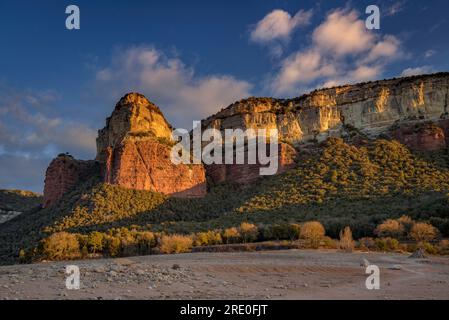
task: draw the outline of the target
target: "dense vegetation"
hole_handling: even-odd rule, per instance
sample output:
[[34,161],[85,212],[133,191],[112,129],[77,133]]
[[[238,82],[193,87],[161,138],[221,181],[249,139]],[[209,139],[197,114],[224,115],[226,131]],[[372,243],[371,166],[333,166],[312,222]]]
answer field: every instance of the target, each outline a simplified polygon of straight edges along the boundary
[[15,211],[22,212],[27,211],[33,208],[40,206],[42,202],[42,196],[38,194],[29,191],[17,190],[0,190],[0,210],[9,211]]
[[[72,238],[68,243],[73,245],[73,234],[76,238],[85,254],[94,252],[86,242],[93,232],[101,233],[101,246],[111,246],[113,252],[122,252],[125,247],[133,248],[129,254],[140,254],[156,243],[167,252],[178,252],[197,243],[198,234],[211,232],[216,243],[232,243],[238,241],[255,241],[285,238],[295,233],[293,225],[314,220],[323,223],[327,236],[338,238],[345,227],[350,226],[351,238],[359,239],[374,236],[379,224],[388,219],[395,219],[407,214],[411,219],[427,222],[436,227],[442,236],[449,236],[449,158],[447,151],[428,154],[414,154],[398,142],[380,140],[358,147],[344,143],[342,139],[330,139],[318,148],[302,152],[296,168],[282,175],[264,178],[256,184],[246,187],[225,184],[213,187],[205,198],[197,199],[182,199],[170,198],[154,192],[131,190],[115,186],[102,184],[94,177],[83,185],[69,193],[54,207],[36,211],[26,219],[19,217],[0,227],[0,255],[6,263],[16,260],[21,249],[23,256],[30,252],[43,239],[35,253],[45,251],[43,245],[53,234],[66,235]],[[242,238],[242,223],[256,226],[257,232],[246,232]],[[180,250],[168,234],[177,234]],[[347,229],[341,235],[345,238],[349,238]],[[192,241],[182,236],[193,236]],[[139,245],[125,245],[132,242]],[[346,246],[352,242],[347,239]]]
[[[340,232],[339,240],[335,240],[325,235],[326,231],[323,225],[317,221],[310,221],[300,224],[283,224],[263,226],[244,222],[237,227],[233,227],[222,230],[214,230],[183,235],[162,233],[133,228],[114,228],[104,232],[93,231],[87,234],[69,233],[64,231],[53,233],[38,244],[40,245],[27,253],[21,249],[18,256],[22,262],[44,259],[59,260],[100,257],[110,257],[140,255],[163,253],[167,254],[189,252],[193,250],[210,251],[256,250],[278,248],[323,248],[338,249],[350,252],[356,249],[374,251],[390,251],[413,252],[419,248],[430,254],[449,254],[449,240],[436,241],[439,237],[439,231],[433,226],[427,223],[414,221],[407,215],[395,220],[390,219],[379,225],[375,232],[380,234],[378,238],[366,237],[354,241],[350,227],[346,227]],[[257,242],[257,247],[250,244]],[[404,240],[413,240],[406,242],[399,242]]]

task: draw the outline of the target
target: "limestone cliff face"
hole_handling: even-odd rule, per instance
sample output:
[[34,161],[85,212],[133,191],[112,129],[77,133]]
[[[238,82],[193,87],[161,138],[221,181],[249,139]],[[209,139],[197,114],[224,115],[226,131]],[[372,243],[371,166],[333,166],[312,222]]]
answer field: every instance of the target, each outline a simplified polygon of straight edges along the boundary
[[341,136],[345,134],[345,126],[349,125],[358,129],[370,136],[375,136],[386,131],[393,124],[397,122],[438,120],[448,117],[449,73],[435,74],[372,82],[368,83],[318,90],[294,99],[253,98],[240,101],[204,120],[202,124],[204,128],[215,128],[219,129],[232,128],[275,128],[279,130],[281,140],[296,143],[306,142],[316,139],[320,141],[330,136]]
[[123,97],[116,106],[110,118],[107,119],[105,128],[99,131],[99,135],[97,139],[97,160],[100,161],[105,182],[129,188],[143,190],[150,190],[176,196],[203,196],[206,192],[206,180],[203,165],[174,165],[170,159],[172,129],[158,108],[142,95],[135,93],[130,93]]

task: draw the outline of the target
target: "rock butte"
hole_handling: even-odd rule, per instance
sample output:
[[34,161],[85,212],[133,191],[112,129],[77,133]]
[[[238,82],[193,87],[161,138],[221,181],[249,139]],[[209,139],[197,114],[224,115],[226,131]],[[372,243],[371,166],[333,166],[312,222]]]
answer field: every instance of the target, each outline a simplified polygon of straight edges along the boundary
[[[279,174],[293,167],[297,150],[330,137],[350,138],[354,143],[358,139],[376,138],[380,135],[398,140],[413,149],[424,151],[431,151],[446,148],[449,142],[449,112],[448,107],[449,85],[449,73],[434,74],[379,81],[318,90],[294,99],[250,98],[239,101],[202,121],[202,128],[231,129],[263,128],[268,129],[275,128],[279,130],[281,145],[279,149]],[[93,172],[101,172],[104,182],[135,189],[156,191],[169,195],[184,197],[198,197],[206,194],[206,180],[215,183],[226,181],[249,184],[258,178],[258,165],[173,165],[170,160],[171,136],[172,128],[158,107],[138,93],[129,93],[120,100],[98,136],[96,161],[79,161],[62,154],[51,162],[46,174],[44,194],[44,206],[49,206],[80,181]]]
[[106,119],[106,127],[99,131],[99,135],[97,139],[97,159],[101,164],[104,182],[138,190],[151,190],[166,194],[186,197],[193,196],[203,196],[206,192],[206,186],[205,171],[203,165],[174,165],[170,159],[172,127],[165,119],[159,108],[147,100],[143,95],[136,93],[131,93],[124,96],[117,104],[110,118]]

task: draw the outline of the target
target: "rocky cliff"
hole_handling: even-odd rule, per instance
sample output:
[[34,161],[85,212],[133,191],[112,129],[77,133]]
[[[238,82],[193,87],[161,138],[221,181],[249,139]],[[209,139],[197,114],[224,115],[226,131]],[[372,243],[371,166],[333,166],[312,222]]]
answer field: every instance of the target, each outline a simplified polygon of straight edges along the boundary
[[[240,184],[249,184],[254,182],[261,177],[259,169],[264,166],[257,162],[256,164],[219,164],[205,165],[207,176],[210,182],[217,184],[228,181]],[[296,162],[297,152],[295,148],[285,143],[280,143],[279,145],[277,157],[278,167],[277,174],[281,174],[294,167]]]
[[[278,153],[279,173],[294,167],[296,154],[304,145],[322,141],[329,137],[341,137],[361,141],[383,135],[400,141],[411,148],[422,151],[437,150],[447,147],[449,140],[449,116],[448,111],[449,73],[435,74],[357,84],[318,90],[294,99],[252,98],[239,101],[202,121],[202,128],[231,129],[278,129],[281,146]],[[158,107],[139,93],[129,93],[120,100],[98,136],[96,161],[82,162],[63,155],[53,160],[47,171],[44,195],[45,207],[54,202],[79,181],[96,170],[101,172],[104,182],[134,189],[154,191],[177,196],[203,196],[206,192],[206,172],[209,181],[216,183],[227,181],[249,184],[258,178],[260,165],[174,165],[170,160],[170,151],[173,144],[171,136],[172,128]]]
[[419,122],[394,126],[390,129],[391,136],[405,145],[414,150],[423,151],[434,151],[443,149],[447,147],[447,140],[449,137],[449,133],[446,128],[448,128],[449,120],[440,120],[435,122]]
[[171,141],[172,127],[166,120],[159,108],[148,100],[145,96],[137,93],[129,93],[120,99],[112,113],[106,120],[106,126],[101,130],[99,130],[97,141],[97,155],[96,159],[101,162],[106,162],[108,155],[108,149],[117,147],[123,142],[127,140],[145,140],[152,137],[169,142]]
[[79,183],[98,173],[100,169],[99,164],[95,161],[86,161],[74,159],[71,155],[65,154],[60,154],[52,161],[46,171],[44,190],[43,207],[49,207],[64,195],[68,191]]
[[[433,121],[438,122],[448,118],[449,73],[435,74],[379,81],[318,90],[294,99],[252,98],[242,100],[231,105],[227,108],[204,120],[202,124],[204,128],[215,128],[219,129],[232,128],[278,128],[281,140],[297,144],[316,140],[321,141],[331,136],[345,136],[348,127],[355,128],[368,136],[374,137],[387,131],[393,124],[424,121]],[[439,124],[444,127],[446,123]]]
[[206,183],[204,167],[201,165],[185,165],[183,164],[175,165],[171,162],[170,157],[171,146],[160,142],[152,137],[145,139],[127,139],[113,147],[108,147],[105,152],[105,162],[102,162],[102,170],[104,178],[104,182],[133,189],[142,190],[149,190],[163,193],[169,195],[184,197],[204,196],[206,192]]
[[138,190],[150,190],[176,196],[203,196],[206,192],[206,185],[205,172],[202,165],[176,165],[171,162],[170,155],[172,144],[172,127],[165,119],[159,108],[146,99],[143,95],[136,93],[131,93],[126,95],[118,102],[111,116],[106,120],[106,127],[99,131],[99,135],[97,139],[97,160],[101,163],[104,182]]

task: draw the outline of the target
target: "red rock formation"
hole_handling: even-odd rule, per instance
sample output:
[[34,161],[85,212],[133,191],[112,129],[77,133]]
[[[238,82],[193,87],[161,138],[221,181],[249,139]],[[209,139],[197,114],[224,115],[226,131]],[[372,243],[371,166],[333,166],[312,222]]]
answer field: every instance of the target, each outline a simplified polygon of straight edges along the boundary
[[97,161],[88,161],[76,160],[71,155],[61,154],[52,161],[47,169],[46,173],[44,191],[44,200],[43,207],[49,207],[62,197],[62,196],[80,181],[82,181],[99,172],[99,167]]
[[113,150],[109,149],[108,158],[106,159],[104,177],[105,182],[133,189],[155,191],[170,195],[185,197],[203,196],[206,192],[206,187],[205,172],[202,165],[174,165],[170,159],[170,153],[171,147],[158,142],[156,139],[145,139],[147,140],[137,141],[128,140],[117,146]]
[[[215,164],[211,165],[206,165],[206,173],[211,182],[215,183],[219,183],[227,181],[242,184],[248,184],[255,181],[261,177],[259,169],[263,166],[259,164]],[[278,169],[277,174],[280,174],[294,167],[297,153],[295,149],[288,144],[280,143],[278,151]]]
[[171,141],[171,127],[165,119],[158,107],[151,103],[142,95],[135,93],[131,93],[124,96],[116,106],[111,116],[107,120],[106,127],[100,131],[97,140],[97,158],[101,163],[105,183],[118,185],[128,188],[160,192],[169,195],[184,197],[201,196],[206,195],[206,184],[205,171],[203,165],[187,165],[183,164],[175,165],[170,161]]
[[404,124],[393,130],[392,134],[393,138],[394,138],[403,144],[414,150],[421,151],[434,151],[443,149],[447,147],[445,133],[443,129],[435,123],[431,122],[427,122],[425,123],[418,123],[411,125],[406,125]]

